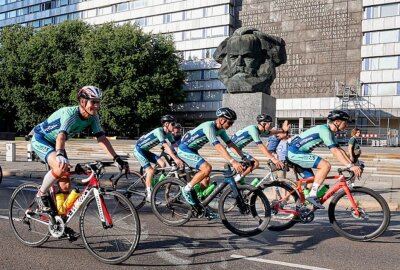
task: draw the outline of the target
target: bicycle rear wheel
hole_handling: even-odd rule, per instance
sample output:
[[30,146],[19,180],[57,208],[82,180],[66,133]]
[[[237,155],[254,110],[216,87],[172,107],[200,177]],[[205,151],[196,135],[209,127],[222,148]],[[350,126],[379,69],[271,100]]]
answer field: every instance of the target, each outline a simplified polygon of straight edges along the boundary
[[151,202],[152,211],[161,222],[169,226],[179,226],[184,224],[190,220],[192,214],[191,210],[191,206],[186,202],[181,193],[180,188],[186,184],[182,181],[174,178],[167,178],[155,186],[152,192]]
[[262,191],[249,185],[238,185],[238,190],[244,201],[244,205],[239,205],[238,200],[235,198],[234,193],[230,188],[223,193],[220,200],[219,209],[219,214],[224,225],[232,232],[240,236],[253,236],[262,232],[267,228],[271,215],[271,211],[269,201]]
[[135,250],[140,238],[140,221],[136,210],[130,201],[123,195],[114,191],[106,192],[100,195],[109,214],[113,223],[112,225],[102,223],[99,214],[99,209],[95,197],[89,198],[83,206],[80,218],[80,229],[83,241],[87,249],[95,258],[104,263],[113,264],[117,264],[122,262],[129,258]]
[[342,236],[351,240],[360,241],[370,241],[382,235],[386,230],[390,222],[390,210],[384,198],[376,192],[368,188],[362,187],[349,188],[360,213],[359,217],[355,212],[344,190],[337,193],[330,203],[328,211],[330,221],[335,231]]
[[34,211],[39,207],[33,202],[40,186],[35,183],[24,183],[18,187],[12,194],[9,205],[9,220],[12,230],[19,241],[25,245],[30,246],[40,246],[48,240],[50,236],[48,224],[48,217],[37,213]]
[[299,195],[295,192],[291,186],[286,183],[278,181],[274,181],[272,182],[261,186],[261,188],[271,204],[271,218],[270,222],[268,226],[268,230],[275,231],[282,231],[290,228],[296,224],[296,218],[292,211],[296,211],[297,206],[300,206],[300,200]]
[[147,193],[146,192],[145,180],[142,176],[142,175],[137,172],[133,171],[134,172],[131,172],[127,175],[129,183],[129,185],[126,190],[127,191],[122,192],[132,203],[137,210],[144,206],[146,198]]

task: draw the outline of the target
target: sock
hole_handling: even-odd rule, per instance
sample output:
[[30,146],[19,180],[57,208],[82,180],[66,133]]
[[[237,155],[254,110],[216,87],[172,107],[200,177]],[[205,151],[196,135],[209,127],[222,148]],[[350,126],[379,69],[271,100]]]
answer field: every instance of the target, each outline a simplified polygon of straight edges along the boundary
[[317,192],[319,188],[320,184],[314,182],[310,192],[309,195],[309,196],[314,197],[318,196],[317,195]]
[[188,192],[194,187],[189,183],[184,187],[184,189],[187,193]]
[[46,195],[47,192],[53,184],[57,181],[58,177],[58,176],[55,175],[51,169],[45,176],[43,180],[42,184],[37,195],[38,196],[42,196]]
[[150,196],[151,194],[151,187],[146,187],[147,196]]

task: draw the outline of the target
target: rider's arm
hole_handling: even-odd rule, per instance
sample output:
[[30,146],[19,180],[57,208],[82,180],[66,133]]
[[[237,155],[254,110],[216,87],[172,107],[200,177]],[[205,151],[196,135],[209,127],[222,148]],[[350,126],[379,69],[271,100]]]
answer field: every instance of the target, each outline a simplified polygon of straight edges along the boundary
[[273,135],[281,133],[289,132],[287,131],[289,130],[290,126],[287,120],[285,120],[282,126],[282,128],[274,130],[270,130],[269,133]]
[[63,132],[61,132],[57,135],[56,142],[56,150],[61,150],[59,149],[64,150],[65,148],[65,143],[67,138],[67,134]]
[[177,155],[176,155],[174,150],[173,147],[167,139],[165,142],[165,143],[162,144],[164,148],[167,153],[173,160],[177,160],[178,159]]
[[348,147],[348,151],[350,160],[353,161],[354,160],[353,153],[353,149],[354,145],[353,144],[349,144]]
[[97,140],[102,149],[110,156],[111,156],[114,160],[117,155],[113,147],[110,142],[105,135],[103,135],[99,137],[98,136]]
[[356,176],[361,176],[362,172],[361,168],[358,166],[354,166],[344,150],[340,147],[332,147],[334,148],[330,148],[330,150],[333,154],[339,161],[340,162],[355,173]]
[[[228,144],[227,142],[227,145],[232,151],[233,152],[238,156],[240,156],[243,160],[245,157],[242,152],[233,142],[229,142]],[[224,149],[226,152],[225,148]]]

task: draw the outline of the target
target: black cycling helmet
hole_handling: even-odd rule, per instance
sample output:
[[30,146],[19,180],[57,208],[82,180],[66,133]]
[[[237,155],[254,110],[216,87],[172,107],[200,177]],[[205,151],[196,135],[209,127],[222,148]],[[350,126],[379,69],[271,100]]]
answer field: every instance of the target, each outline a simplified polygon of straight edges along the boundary
[[225,107],[221,107],[223,108],[219,108],[216,112],[216,116],[218,117],[222,117],[228,120],[237,120],[237,116],[235,112],[229,108]]
[[340,120],[349,121],[350,119],[350,117],[348,113],[344,111],[340,110],[332,110],[334,111],[330,111],[327,117],[327,119],[331,121]]
[[161,124],[164,124],[166,122],[176,122],[175,118],[171,115],[166,115],[162,116],[160,120],[161,120]]
[[178,123],[176,123],[174,127],[174,128],[178,128],[176,129],[181,128],[182,128],[182,125]]
[[264,114],[259,114],[256,119],[258,123],[263,122],[273,122],[272,117],[270,115]]

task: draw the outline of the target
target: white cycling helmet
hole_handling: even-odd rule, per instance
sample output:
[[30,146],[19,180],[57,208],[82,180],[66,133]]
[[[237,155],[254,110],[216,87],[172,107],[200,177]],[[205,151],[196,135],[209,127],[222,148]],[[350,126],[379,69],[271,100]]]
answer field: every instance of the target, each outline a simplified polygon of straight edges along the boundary
[[102,91],[98,88],[94,86],[84,86],[78,91],[78,95],[77,96],[79,101],[80,98],[89,99],[101,99],[102,97]]

